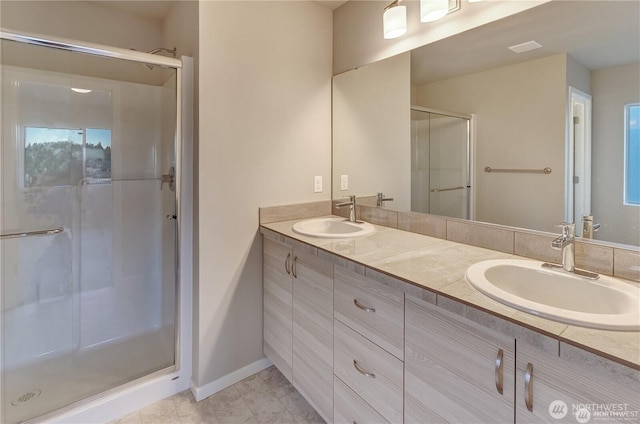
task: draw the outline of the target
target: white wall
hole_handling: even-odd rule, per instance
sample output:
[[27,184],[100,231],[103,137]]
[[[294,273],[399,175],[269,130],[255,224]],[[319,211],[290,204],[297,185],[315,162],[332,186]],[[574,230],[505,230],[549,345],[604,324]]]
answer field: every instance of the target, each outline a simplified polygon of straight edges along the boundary
[[388,40],[383,39],[382,22],[383,9],[391,2],[364,0],[366,1],[349,1],[334,11],[333,44],[334,59],[333,70],[335,74],[386,58],[467,30],[511,15],[545,3],[550,0],[533,1],[529,0],[496,0],[471,3],[460,1],[461,9],[437,22],[422,24],[419,19],[419,2],[415,0],[406,0],[401,3],[407,6],[408,28],[406,35],[396,39]]
[[593,121],[592,156],[592,212],[595,222],[601,223],[600,231],[594,233],[594,238],[601,240],[614,241],[619,243],[640,245],[640,206],[623,205],[624,151],[624,104],[640,101],[640,63],[596,70],[592,72]]
[[[197,350],[193,384],[207,392],[220,388],[228,374],[262,360],[262,246],[258,228],[258,207],[263,206],[330,199],[331,141],[331,11],[310,1],[260,2],[204,1],[200,3],[199,24],[200,95],[199,164],[199,265]],[[324,176],[324,192],[313,194],[314,175]]]
[[[333,197],[337,199],[348,195],[365,196],[375,196],[379,191],[395,199],[389,207],[410,210],[410,188],[411,184],[410,163],[410,54],[406,53],[335,76],[333,80]],[[349,190],[341,190],[340,181],[341,175],[349,175]]]
[[[475,166],[476,220],[547,231],[555,231],[553,225],[563,220],[564,200],[563,200],[566,85],[566,55],[561,54],[536,60],[427,84],[415,88],[415,102],[421,106],[475,115]],[[552,168],[552,174],[508,174],[486,173],[482,170],[487,166],[494,168]]]

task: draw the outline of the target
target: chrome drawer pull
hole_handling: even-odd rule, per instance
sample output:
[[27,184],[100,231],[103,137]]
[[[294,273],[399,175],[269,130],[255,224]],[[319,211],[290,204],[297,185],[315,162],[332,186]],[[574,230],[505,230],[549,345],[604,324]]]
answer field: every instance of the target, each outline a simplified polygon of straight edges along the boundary
[[525,402],[527,409],[532,412],[533,410],[533,365],[530,363],[528,363],[527,368],[525,374],[524,382]]
[[353,362],[354,368],[361,374],[367,377],[372,378],[376,378],[375,374],[368,372],[361,368],[357,361],[357,360],[354,359]]
[[503,349],[499,349],[495,362],[495,382],[498,393],[502,395],[503,393]]
[[291,271],[295,279],[296,278],[297,280],[297,256],[295,256],[293,262],[293,264],[291,268]]
[[366,312],[370,312],[375,313],[375,309],[373,308],[366,307],[360,304],[357,300],[358,299],[353,299],[353,302],[355,306],[362,310]]
[[286,273],[290,275],[291,274],[290,263],[291,253],[288,253],[285,262],[285,269]]

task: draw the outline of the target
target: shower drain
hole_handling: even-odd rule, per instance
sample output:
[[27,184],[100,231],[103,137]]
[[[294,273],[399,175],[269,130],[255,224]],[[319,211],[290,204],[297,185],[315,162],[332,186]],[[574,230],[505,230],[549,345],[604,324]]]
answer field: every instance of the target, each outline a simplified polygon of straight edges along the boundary
[[39,389],[35,389],[28,392],[24,393],[19,397],[11,402],[12,407],[13,406],[20,406],[39,396],[41,394],[41,390]]

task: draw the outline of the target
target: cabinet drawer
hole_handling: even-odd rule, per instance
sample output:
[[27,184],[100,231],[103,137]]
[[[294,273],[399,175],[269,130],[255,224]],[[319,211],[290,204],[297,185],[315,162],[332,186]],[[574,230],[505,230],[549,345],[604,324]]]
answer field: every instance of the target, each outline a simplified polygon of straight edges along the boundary
[[334,373],[366,402],[374,408],[388,421],[394,423],[399,423],[403,421],[403,363],[398,359],[339,321],[334,320]]
[[369,405],[338,378],[334,376],[334,424],[351,424],[355,423],[359,424],[374,423],[387,424],[388,422]]
[[334,294],[335,318],[346,324],[398,358],[403,359],[404,337],[404,291],[390,287],[384,284],[348,270],[336,267],[335,272],[335,290]]

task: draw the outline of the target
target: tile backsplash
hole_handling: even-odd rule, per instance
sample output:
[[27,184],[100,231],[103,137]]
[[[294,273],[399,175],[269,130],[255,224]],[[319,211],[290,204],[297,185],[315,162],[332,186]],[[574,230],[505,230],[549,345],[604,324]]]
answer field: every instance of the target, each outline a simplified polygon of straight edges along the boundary
[[[356,206],[356,218],[371,223],[470,245],[476,246],[543,261],[557,263],[561,263],[561,251],[552,249],[551,244],[556,235],[493,224],[408,212],[370,206],[371,202],[362,202]],[[578,240],[575,245],[576,266],[579,268],[640,282],[640,250],[628,249],[602,245]],[[349,212],[347,208],[334,208],[339,201],[330,201],[265,208],[260,208],[260,223],[265,223],[332,214],[347,217]]]

